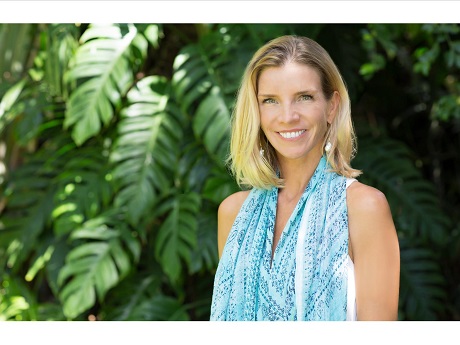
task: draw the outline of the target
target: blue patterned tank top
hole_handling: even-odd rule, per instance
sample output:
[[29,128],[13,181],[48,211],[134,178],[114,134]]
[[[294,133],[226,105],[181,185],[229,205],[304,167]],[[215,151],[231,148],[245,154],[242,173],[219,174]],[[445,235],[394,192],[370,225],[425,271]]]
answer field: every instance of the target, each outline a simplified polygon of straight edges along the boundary
[[348,223],[346,204],[346,178],[331,171],[326,159],[322,157],[311,179],[284,228],[272,257],[273,241],[278,191],[275,187],[269,190],[252,189],[242,206],[229,234],[216,272],[211,309],[211,320],[345,320],[347,304]]

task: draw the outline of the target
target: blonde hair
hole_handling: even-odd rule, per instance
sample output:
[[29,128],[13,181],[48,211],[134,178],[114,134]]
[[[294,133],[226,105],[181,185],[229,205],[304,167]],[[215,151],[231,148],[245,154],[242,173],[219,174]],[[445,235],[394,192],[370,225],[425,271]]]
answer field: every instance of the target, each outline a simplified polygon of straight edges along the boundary
[[[243,187],[252,187],[264,189],[275,187],[282,188],[285,181],[277,176],[278,166],[275,150],[268,141],[260,127],[260,118],[257,98],[259,77],[266,68],[282,66],[289,62],[293,62],[306,65],[315,69],[319,74],[325,99],[330,100],[336,90],[339,94],[340,101],[338,111],[326,133],[323,145],[328,141],[333,145],[327,155],[327,159],[333,171],[346,177],[357,177],[361,172],[351,167],[350,162],[356,151],[356,139],[351,119],[351,108],[347,88],[337,67],[325,49],[316,42],[306,37],[292,36],[282,36],[267,43],[258,50],[248,64],[244,73],[232,117],[230,148],[230,154],[227,160],[238,184]],[[259,149],[264,149],[264,156],[260,155]]]

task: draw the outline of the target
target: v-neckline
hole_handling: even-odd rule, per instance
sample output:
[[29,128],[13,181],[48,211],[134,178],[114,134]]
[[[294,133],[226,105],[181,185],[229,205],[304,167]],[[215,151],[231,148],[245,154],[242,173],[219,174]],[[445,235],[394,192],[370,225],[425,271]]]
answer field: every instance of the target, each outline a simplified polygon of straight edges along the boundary
[[308,188],[308,183],[306,188],[300,197],[296,204],[281,232],[278,240],[275,247],[274,245],[275,237],[275,231],[276,221],[278,206],[278,198],[279,188],[276,188],[276,194],[274,212],[275,216],[275,220],[273,223],[273,228],[270,235],[270,241],[269,245],[270,249],[270,270],[274,269],[273,268],[277,252],[279,251],[280,243],[282,246],[284,238],[289,230],[290,225],[292,221],[295,216],[300,211],[298,210],[301,206],[301,202],[305,194],[306,189]]
[[273,223],[273,228],[271,229],[269,245],[270,257],[270,271],[272,271],[276,259],[276,255],[279,251],[280,244],[282,244],[285,236],[287,236],[287,232],[289,231],[289,226],[293,220],[300,210],[298,209],[305,205],[305,202],[308,197],[310,193],[307,193],[308,190],[313,189],[316,185],[318,179],[320,167],[325,164],[325,159],[323,156],[318,163],[313,174],[299,199],[296,204],[287,221],[283,228],[277,243],[274,247],[274,242],[276,221],[278,206],[278,200],[279,188],[275,187],[274,188],[275,197],[274,210],[275,219]]

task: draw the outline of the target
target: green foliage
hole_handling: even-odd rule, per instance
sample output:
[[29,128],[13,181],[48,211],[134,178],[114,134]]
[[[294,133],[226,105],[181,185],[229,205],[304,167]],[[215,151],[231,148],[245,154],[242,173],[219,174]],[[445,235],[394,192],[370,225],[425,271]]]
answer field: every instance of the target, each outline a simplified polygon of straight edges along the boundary
[[175,181],[169,178],[174,175],[177,168],[179,152],[179,145],[182,133],[182,128],[187,122],[185,117],[174,103],[169,94],[169,86],[165,78],[155,77],[148,77],[139,81],[136,87],[130,90],[127,100],[128,104],[120,113],[121,120],[118,124],[117,133],[110,159],[114,166],[113,175],[114,182],[117,186],[116,207],[127,207],[128,218],[132,224],[138,224],[141,220],[141,216],[148,214],[148,210],[152,208],[156,199],[160,196],[167,194]]
[[412,163],[410,150],[402,143],[386,138],[375,138],[363,136],[360,141],[361,149],[353,164],[364,171],[362,182],[376,187],[385,193],[392,210],[393,217],[399,236],[401,255],[400,310],[400,319],[422,319],[431,320],[436,319],[436,315],[445,313],[447,296],[445,289],[446,281],[438,262],[439,258],[434,255],[433,248],[441,248],[446,247],[452,225],[450,219],[441,208],[440,203],[432,184],[423,179],[419,171]]
[[125,24],[121,25],[25,24],[2,24],[0,33],[0,127],[0,320],[83,320],[95,317],[100,320],[208,320],[214,273],[217,266],[217,207],[224,198],[239,189],[224,165],[228,149],[230,119],[238,86],[247,61],[261,44],[283,34],[307,35],[317,40],[330,51],[349,84],[360,150],[352,165],[364,170],[361,181],[383,190],[390,204],[401,244],[400,320],[455,319],[460,313],[458,254],[460,244],[457,213],[460,186],[454,182],[458,173],[458,121],[460,49],[459,25],[381,25],[295,25],[187,25]]
[[194,112],[193,127],[195,136],[203,141],[208,152],[215,160],[217,164],[223,165],[226,152],[226,143],[225,139],[228,138],[228,125],[230,118],[229,109],[225,102],[225,96],[222,91],[221,82],[217,72],[220,60],[217,56],[218,52],[209,51],[199,45],[195,45],[183,49],[176,59],[174,65],[173,87],[176,93],[176,98],[181,100],[182,107],[183,111],[189,114]]
[[200,196],[193,192],[183,195],[173,195],[173,198],[166,201],[161,207],[160,216],[164,211],[168,212],[168,215],[159,229],[155,245],[155,253],[157,259],[172,282],[176,284],[180,277],[181,269],[181,264],[180,259],[183,259],[190,267],[190,260],[191,249],[196,247],[197,218],[200,205]]
[[416,241],[409,246],[406,239],[400,239],[401,255],[400,311],[400,319],[406,319],[411,320],[415,319],[430,320],[436,319],[437,314],[445,314],[446,310],[447,295],[445,290],[446,282],[443,276],[435,255],[431,248],[427,248],[423,246],[418,246]]
[[361,149],[354,162],[354,164],[364,170],[362,181],[376,187],[384,193],[389,201],[397,228],[405,229],[404,235],[416,238],[422,238],[439,246],[444,245],[448,238],[448,234],[452,226],[450,218],[446,215],[440,206],[440,202],[432,184],[424,180],[420,172],[412,163],[410,150],[402,143],[386,138],[371,138],[362,136],[360,140]]
[[108,126],[114,115],[114,109],[120,106],[121,100],[125,95],[132,83],[136,72],[137,59],[136,52],[142,59],[146,55],[147,43],[142,35],[138,35],[135,27],[130,24],[128,33],[123,35],[119,26],[90,26],[80,38],[80,44],[70,62],[68,70],[65,74],[65,80],[69,83],[76,82],[77,86],[71,93],[66,112],[65,129],[73,125],[72,136],[78,146],[89,138],[99,133],[101,124]]
[[23,283],[6,274],[4,274],[0,280],[0,321],[15,320],[37,320],[36,312],[34,305],[33,297]]
[[74,230],[68,240],[74,242],[85,242],[73,248],[67,255],[65,266],[60,270],[57,283],[62,287],[60,298],[63,302],[63,310],[65,315],[70,318],[74,318],[94,305],[97,297],[102,302],[108,290],[118,284],[130,271],[132,267],[132,262],[139,259],[140,252],[139,243],[131,234],[128,228],[123,221],[119,219],[119,211],[115,209],[97,218],[91,219],[84,223],[81,228]]

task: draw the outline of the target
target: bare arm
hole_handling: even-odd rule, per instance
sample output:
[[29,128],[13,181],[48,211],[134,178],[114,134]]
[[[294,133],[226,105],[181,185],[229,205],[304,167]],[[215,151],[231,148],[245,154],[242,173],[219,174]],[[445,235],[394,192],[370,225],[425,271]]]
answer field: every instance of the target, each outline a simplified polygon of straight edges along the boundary
[[400,261],[399,245],[396,231],[388,203],[383,193],[374,188],[355,182],[347,190],[347,198],[350,238],[353,260],[355,268],[356,298],[358,320],[397,320],[398,313]]
[[218,246],[219,258],[221,257],[227,238],[238,213],[245,200],[249,194],[249,191],[242,191],[233,194],[224,199],[220,205],[218,211]]

